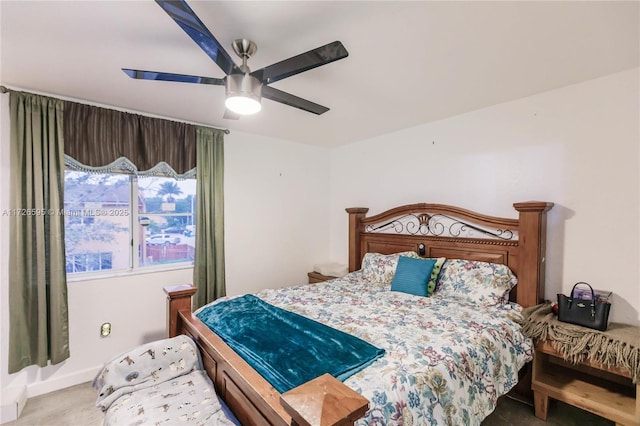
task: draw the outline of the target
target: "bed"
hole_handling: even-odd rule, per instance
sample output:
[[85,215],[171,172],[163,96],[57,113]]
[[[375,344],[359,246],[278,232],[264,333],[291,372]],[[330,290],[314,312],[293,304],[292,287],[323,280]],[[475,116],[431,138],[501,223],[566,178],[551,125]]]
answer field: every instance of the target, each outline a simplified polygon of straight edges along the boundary
[[[256,294],[260,299],[339,329],[385,349],[384,356],[344,381],[345,385],[369,399],[369,411],[355,424],[477,424],[494,409],[497,398],[511,389],[518,382],[518,371],[532,356],[531,342],[522,336],[516,323],[520,308],[536,305],[542,300],[544,292],[544,265],[546,230],[546,213],[554,204],[545,202],[525,202],[514,204],[518,219],[488,216],[457,207],[437,204],[417,204],[401,206],[370,217],[366,208],[349,208],[349,275],[341,279],[321,283],[260,292]],[[168,335],[186,334],[193,337],[201,350],[205,368],[215,384],[218,393],[243,424],[292,424],[291,412],[283,404],[282,395],[191,312],[191,297],[195,291],[190,285],[166,288],[168,296]],[[417,297],[406,293],[389,291],[389,280],[372,278],[371,260],[402,252],[416,253],[416,257],[448,259],[441,274],[451,265],[463,276],[468,265],[493,265],[487,276],[492,276],[504,265],[517,276],[517,285],[504,294],[512,302],[484,303],[473,289],[463,289],[455,279],[445,284],[430,297]],[[463,325],[455,330],[454,324]]]

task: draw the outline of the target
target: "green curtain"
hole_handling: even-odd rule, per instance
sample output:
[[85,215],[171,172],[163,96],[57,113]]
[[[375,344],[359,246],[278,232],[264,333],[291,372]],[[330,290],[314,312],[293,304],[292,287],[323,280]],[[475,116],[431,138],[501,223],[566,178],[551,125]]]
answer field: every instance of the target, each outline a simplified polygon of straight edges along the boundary
[[194,274],[194,283],[198,290],[194,302],[194,309],[225,295],[224,222],[224,131],[198,126],[196,137],[196,228]]
[[31,94],[11,91],[10,100],[11,188],[11,218],[9,263],[11,267],[9,273],[9,373],[14,373],[29,365],[46,366],[49,360],[53,365],[69,358],[69,336],[64,241],[63,191],[64,187],[63,114],[63,101]]

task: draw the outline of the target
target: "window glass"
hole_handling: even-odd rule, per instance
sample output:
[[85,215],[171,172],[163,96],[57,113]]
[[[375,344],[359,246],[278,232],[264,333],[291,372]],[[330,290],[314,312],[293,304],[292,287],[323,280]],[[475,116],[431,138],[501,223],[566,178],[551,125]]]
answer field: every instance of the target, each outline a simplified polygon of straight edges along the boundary
[[[131,267],[130,244],[130,213],[131,186],[129,177],[125,175],[107,174],[91,174],[73,171],[65,171],[64,213],[65,217],[65,244],[67,269],[67,273],[96,271],[108,269],[126,269]],[[103,258],[109,260],[103,262]]]
[[65,228],[66,268],[68,274],[112,270],[124,270],[159,265],[192,262],[194,257],[195,225],[195,197],[196,183],[194,179],[180,180],[162,177],[137,177],[121,174],[100,174],[66,170],[65,175],[65,200],[64,204]]
[[139,264],[146,266],[171,263],[190,262],[194,260],[195,234],[195,203],[196,181],[192,179],[182,180],[160,177],[139,177],[138,182],[138,195],[139,199],[138,210],[139,215],[137,231],[140,236],[141,243],[139,253]]
[[66,272],[69,273],[95,271],[108,270],[112,269],[112,252],[94,253],[88,253],[66,255]]

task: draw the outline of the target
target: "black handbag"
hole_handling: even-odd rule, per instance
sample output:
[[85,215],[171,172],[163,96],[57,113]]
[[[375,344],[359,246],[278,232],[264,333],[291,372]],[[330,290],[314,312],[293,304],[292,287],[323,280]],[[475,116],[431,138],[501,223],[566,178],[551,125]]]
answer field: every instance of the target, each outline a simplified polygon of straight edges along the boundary
[[[573,286],[570,297],[563,294],[557,294],[558,310],[558,320],[560,321],[595,329],[601,331],[606,331],[608,324],[608,319],[611,306],[610,302],[605,302],[597,301],[595,295],[593,288],[586,282],[578,282]],[[591,300],[587,300],[579,299],[574,297],[574,291],[578,285],[584,285],[588,286],[591,292]]]

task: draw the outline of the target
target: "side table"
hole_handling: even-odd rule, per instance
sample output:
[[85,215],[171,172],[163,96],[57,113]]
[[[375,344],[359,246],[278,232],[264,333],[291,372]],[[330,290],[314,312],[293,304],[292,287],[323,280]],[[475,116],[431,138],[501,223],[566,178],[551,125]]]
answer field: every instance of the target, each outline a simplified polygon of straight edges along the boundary
[[332,276],[323,275],[317,272],[313,271],[308,273],[308,279],[310,284],[317,283],[325,281],[336,278],[338,277]]
[[640,425],[640,383],[634,385],[631,379],[632,375],[629,371],[613,367],[609,367],[586,360],[574,365],[563,360],[561,356],[553,347],[550,341],[544,341],[536,344],[534,356],[532,379],[532,389],[534,393],[535,416],[546,421],[548,406],[548,399],[552,398],[580,408],[613,421],[620,425]]

